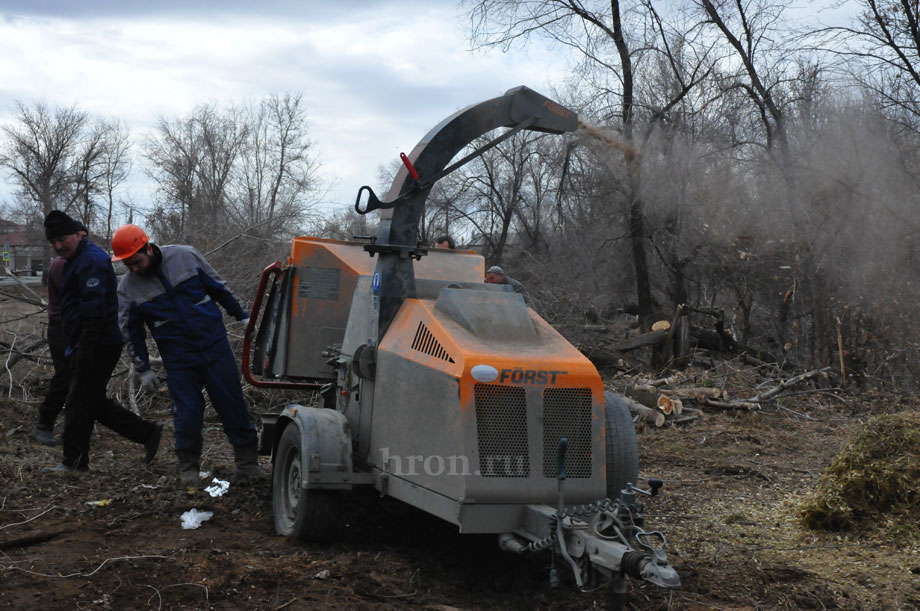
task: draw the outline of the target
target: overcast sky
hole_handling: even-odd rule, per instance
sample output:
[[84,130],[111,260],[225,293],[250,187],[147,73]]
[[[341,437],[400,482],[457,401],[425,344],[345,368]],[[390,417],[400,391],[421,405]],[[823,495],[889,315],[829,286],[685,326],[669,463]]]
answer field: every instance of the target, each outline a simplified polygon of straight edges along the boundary
[[[328,200],[337,208],[352,205],[360,185],[377,186],[377,168],[398,158],[400,150],[408,153],[429,129],[458,109],[523,84],[545,93],[565,76],[562,61],[537,47],[511,54],[470,52],[467,26],[453,0],[0,0],[0,122],[9,122],[14,102],[44,101],[53,106],[77,105],[88,112],[125,120],[138,142],[160,117],[186,114],[199,104],[238,102],[272,93],[302,92],[324,176],[335,185]],[[131,199],[139,203],[150,200],[150,186],[137,177],[129,185]],[[0,201],[8,199],[11,190],[0,178]]]
[[[515,86],[526,85],[547,95],[567,77],[565,58],[533,42],[526,50],[470,52],[468,25],[454,0],[0,0],[0,123],[9,122],[15,100],[30,105],[40,99],[53,106],[77,105],[85,111],[126,121],[139,143],[160,116],[182,116],[201,103],[225,104],[258,98],[269,93],[302,92],[324,177],[333,185],[328,201],[337,210],[353,204],[358,188],[366,183],[377,189],[378,167],[395,161],[402,150],[408,153],[427,131],[460,107],[499,95]],[[151,186],[138,174],[128,185],[130,199],[139,204],[151,201]],[[812,13],[819,5],[836,4],[836,0],[803,3],[798,15]],[[0,176],[0,203],[10,197],[10,186]]]

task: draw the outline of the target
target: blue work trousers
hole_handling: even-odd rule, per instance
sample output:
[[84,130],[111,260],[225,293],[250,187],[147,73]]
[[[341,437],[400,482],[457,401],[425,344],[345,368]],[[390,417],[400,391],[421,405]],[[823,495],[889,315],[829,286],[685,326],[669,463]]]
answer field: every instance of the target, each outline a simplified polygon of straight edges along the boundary
[[205,406],[202,390],[206,390],[214,408],[220,418],[229,441],[235,447],[257,443],[257,434],[251,420],[242,392],[236,360],[228,345],[226,350],[219,350],[211,362],[200,367],[167,369],[167,381],[174,408],[175,447],[179,451],[200,455],[202,447],[202,429]]

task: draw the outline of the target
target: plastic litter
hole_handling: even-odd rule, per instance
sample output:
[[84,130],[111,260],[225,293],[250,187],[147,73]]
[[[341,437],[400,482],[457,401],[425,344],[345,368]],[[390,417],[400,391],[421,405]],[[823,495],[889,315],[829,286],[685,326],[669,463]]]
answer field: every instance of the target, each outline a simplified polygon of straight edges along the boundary
[[89,501],[85,503],[93,506],[97,506],[101,507],[109,505],[112,501],[111,499],[103,499],[105,500]]
[[181,515],[182,525],[182,529],[196,529],[200,526],[202,522],[208,520],[213,516],[213,512],[207,511],[199,511],[194,508],[188,511],[187,511]]
[[204,488],[205,491],[212,497],[217,497],[221,496],[227,492],[229,488],[229,481],[221,480],[217,478],[213,478],[211,485]]
[[326,579],[330,577],[331,573],[331,571],[327,569],[321,571],[314,575],[315,580],[316,579]]

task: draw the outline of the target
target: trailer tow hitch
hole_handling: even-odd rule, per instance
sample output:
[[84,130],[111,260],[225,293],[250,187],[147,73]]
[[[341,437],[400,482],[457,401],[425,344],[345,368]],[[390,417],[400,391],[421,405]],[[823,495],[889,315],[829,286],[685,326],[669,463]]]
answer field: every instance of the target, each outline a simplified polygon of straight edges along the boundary
[[611,579],[615,591],[625,593],[625,577],[643,580],[665,588],[680,588],[680,577],[669,563],[664,549],[668,541],[662,532],[644,530],[644,507],[635,501],[638,494],[654,497],[662,486],[662,481],[654,478],[649,480],[650,490],[643,490],[629,482],[615,501],[607,498],[589,504],[567,507],[564,503],[564,461],[566,440],[562,439],[557,454],[559,496],[556,509],[545,505],[530,505],[525,508],[524,528],[499,536],[499,545],[503,550],[524,553],[549,549],[553,555],[550,576],[551,586],[556,587],[559,582],[555,567],[555,552],[560,554],[572,570],[578,588],[583,591],[596,588],[598,578]]

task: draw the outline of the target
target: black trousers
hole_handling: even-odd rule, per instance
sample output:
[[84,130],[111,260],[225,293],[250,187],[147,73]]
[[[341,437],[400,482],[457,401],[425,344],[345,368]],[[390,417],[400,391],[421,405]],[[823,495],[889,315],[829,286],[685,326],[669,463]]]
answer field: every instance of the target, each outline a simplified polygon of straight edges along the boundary
[[69,389],[68,359],[65,355],[67,341],[60,323],[49,323],[47,338],[54,369],[54,374],[50,382],[49,388],[39,409],[37,428],[53,431],[55,420],[63,408]]
[[155,423],[140,417],[106,396],[106,387],[122,352],[122,344],[110,345],[98,345],[91,347],[92,355],[80,354],[81,348],[71,354],[69,359],[70,387],[64,411],[63,454],[63,464],[82,471],[88,468],[90,443],[94,422],[98,422],[134,442],[143,443],[149,439],[156,429]]

